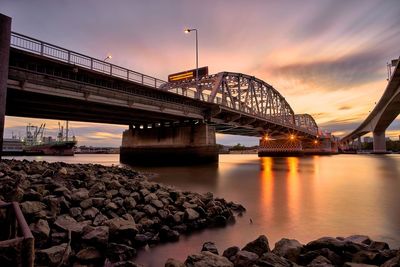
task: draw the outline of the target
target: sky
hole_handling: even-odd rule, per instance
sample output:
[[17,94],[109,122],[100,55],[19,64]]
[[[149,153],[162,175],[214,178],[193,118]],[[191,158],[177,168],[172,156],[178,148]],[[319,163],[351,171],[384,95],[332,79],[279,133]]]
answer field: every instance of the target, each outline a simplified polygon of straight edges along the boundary
[[[307,113],[313,116],[321,129],[331,132],[340,137],[356,128],[367,116],[383,93],[387,83],[387,62],[400,56],[400,2],[396,0],[318,0],[288,1],[258,0],[249,1],[223,0],[182,1],[178,0],[120,1],[88,0],[80,1],[66,0],[0,0],[0,12],[13,18],[11,30],[100,59],[112,54],[112,63],[165,80],[168,74],[195,68],[195,37],[182,33],[186,27],[197,28],[199,35],[199,66],[209,66],[210,73],[225,71],[239,72],[255,76],[274,86],[285,98],[296,113]],[[70,122],[80,145],[105,146],[120,146],[122,131],[128,127],[121,125],[93,124],[78,122]],[[57,121],[26,118],[6,117],[5,138],[10,137],[12,132],[23,135],[25,125],[29,122],[37,125],[46,122],[48,135],[56,133]],[[217,134],[217,143],[232,145],[238,143],[253,145],[258,143],[258,139]],[[400,133],[400,117],[390,125],[386,135],[397,140]]]

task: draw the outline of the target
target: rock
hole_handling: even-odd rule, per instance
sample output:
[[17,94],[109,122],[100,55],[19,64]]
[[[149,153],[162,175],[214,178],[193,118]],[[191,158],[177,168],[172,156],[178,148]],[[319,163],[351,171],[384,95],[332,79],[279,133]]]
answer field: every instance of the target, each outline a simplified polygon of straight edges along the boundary
[[234,265],[236,267],[251,267],[256,262],[259,257],[256,253],[251,252],[243,250],[242,250],[237,253],[235,258]]
[[135,236],[134,243],[135,247],[140,247],[145,246],[152,237],[151,235],[142,234],[138,234]]
[[180,234],[176,231],[175,230],[171,230],[168,226],[164,225],[165,226],[162,226],[159,232],[159,236],[161,241],[178,241],[179,239]]
[[160,209],[161,207],[162,209],[164,205],[163,202],[159,201],[161,200],[156,199],[154,200],[152,200],[151,203],[152,205]]
[[373,264],[378,263],[379,265],[379,253],[374,251],[370,251],[365,250],[361,251],[360,251],[353,255],[352,262],[358,263]]
[[63,167],[58,170],[58,174],[63,175],[67,175],[68,173],[67,169],[64,167]]
[[98,208],[92,207],[88,209],[83,212],[83,215],[85,218],[93,220],[99,212]]
[[86,224],[81,222],[78,222],[73,218],[69,216],[64,214],[65,215],[60,215],[56,220],[54,224],[54,225],[63,230],[68,232],[69,231],[80,234],[82,231],[84,226],[86,226]]
[[46,266],[56,266],[60,263],[64,255],[64,258],[68,258],[70,251],[68,247],[67,248],[67,243],[63,243],[63,244],[57,246],[53,246],[49,248],[41,250],[39,250],[35,253],[36,259],[36,263],[45,265]]
[[322,238],[309,242],[306,246],[305,244],[305,249],[308,251],[312,250],[316,250],[324,248],[327,248],[335,252],[341,253],[344,250],[346,243],[345,241],[339,240],[335,238],[329,237],[322,237]]
[[175,259],[170,258],[166,261],[165,266],[166,267],[185,267],[187,266],[183,263]]
[[103,224],[108,226],[109,228],[110,235],[115,235],[122,236],[126,238],[131,238],[133,239],[138,232],[138,230],[135,223],[131,221],[126,220],[122,218],[116,218],[105,221]]
[[83,263],[99,263],[101,262],[103,257],[99,250],[93,247],[86,247],[78,252],[76,256],[79,261]]
[[218,250],[216,246],[215,243],[211,242],[205,242],[202,247],[201,251],[208,251],[212,253],[218,255],[218,253],[219,255]]
[[98,214],[97,214],[93,221],[93,225],[96,226],[102,225],[103,223],[104,222],[108,220],[108,217],[100,213]]
[[308,265],[306,266],[311,267],[334,267],[328,259],[323,256],[318,256]]
[[293,263],[292,263],[288,260],[282,257],[271,252],[266,252],[268,253],[264,253],[260,259],[256,262],[256,266],[265,267],[290,267],[294,265]]
[[201,253],[188,256],[184,264],[189,267],[232,267],[234,266],[232,262],[231,262],[226,258],[212,253],[207,251],[206,251],[201,252]]
[[223,252],[223,256],[227,258],[231,261],[233,262],[235,259],[236,255],[240,250],[240,248],[236,246],[233,246],[228,248]]
[[389,249],[389,245],[387,243],[383,242],[376,241],[372,241],[369,245],[369,247],[367,248],[374,250],[384,250]]
[[400,252],[398,252],[398,256],[395,257],[387,261],[383,264],[382,263],[381,267],[399,267],[400,265]]
[[97,198],[92,198],[93,207],[94,206],[98,208],[103,206],[104,204],[105,198],[99,197],[95,197]]
[[128,260],[134,257],[136,253],[135,249],[129,246],[121,244],[115,243],[109,243],[106,254],[109,259],[113,262],[123,261]]
[[157,211],[153,206],[148,204],[149,205],[145,205],[143,208],[143,210],[146,214],[150,215],[154,215],[158,212]]
[[266,236],[264,235],[260,235],[257,239],[253,241],[248,243],[242,250],[243,250],[256,253],[259,257],[260,256],[265,253],[270,251],[268,240]]
[[358,263],[347,262],[342,266],[345,267],[378,267],[377,265],[373,265]]
[[39,219],[36,223],[33,223],[29,225],[29,227],[35,239],[35,245],[38,247],[42,247],[47,241],[49,237],[50,233],[50,228],[47,221],[43,219]]
[[82,209],[86,209],[92,206],[93,204],[93,199],[91,198],[87,198],[89,199],[86,199],[80,202],[80,206]]
[[291,261],[296,262],[301,252],[303,245],[299,242],[297,240],[291,239],[282,238],[282,239],[275,243],[275,246],[272,252],[287,259]]
[[126,197],[124,201],[124,204],[125,208],[129,209],[133,209],[135,208],[137,204],[134,198],[132,197]]
[[100,226],[92,228],[88,231],[88,232],[83,235],[82,240],[89,244],[94,245],[92,246],[99,247],[106,246],[108,242],[109,234],[109,228],[106,226]]
[[32,215],[36,214],[40,212],[46,208],[46,205],[41,202],[37,201],[26,201],[21,203],[20,202],[21,211],[26,215]]
[[69,210],[69,214],[73,217],[76,218],[82,214],[82,209],[79,207],[73,207]]
[[117,204],[113,202],[109,202],[106,206],[105,208],[111,210],[118,210],[119,208]]
[[368,245],[372,242],[370,238],[368,236],[362,235],[353,235],[348,237],[347,237],[343,240],[346,241],[351,242],[359,244]]
[[89,198],[89,191],[87,189],[83,188],[78,188],[80,189],[73,190],[71,194],[71,198],[73,201],[80,202],[84,200]]
[[184,217],[188,220],[191,221],[195,220],[199,218],[199,213],[196,211],[190,208],[186,208],[188,209],[185,209]]

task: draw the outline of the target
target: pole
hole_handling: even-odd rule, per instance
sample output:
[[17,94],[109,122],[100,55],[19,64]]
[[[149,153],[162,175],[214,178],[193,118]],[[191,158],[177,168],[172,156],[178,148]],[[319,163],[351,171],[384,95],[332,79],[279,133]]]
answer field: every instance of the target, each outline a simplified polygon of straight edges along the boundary
[[11,18],[0,13],[0,161],[1,159],[3,144],[4,126],[5,120],[6,104],[7,86],[8,75],[9,61],[10,45],[11,35]]
[[195,30],[196,34],[196,88],[198,92],[198,31],[197,29]]

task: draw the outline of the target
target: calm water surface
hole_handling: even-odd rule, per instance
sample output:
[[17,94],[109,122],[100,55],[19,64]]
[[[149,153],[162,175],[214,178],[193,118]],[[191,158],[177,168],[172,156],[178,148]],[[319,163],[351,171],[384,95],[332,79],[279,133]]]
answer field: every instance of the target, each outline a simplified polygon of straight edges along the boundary
[[[220,155],[219,164],[214,166],[135,168],[142,171],[158,173],[151,180],[176,186],[181,189],[202,192],[212,191],[217,196],[243,204],[247,209],[245,215],[237,220],[236,224],[220,229],[205,230],[188,236],[182,236],[179,242],[160,245],[140,252],[136,260],[149,266],[163,266],[167,258],[172,257],[182,260],[189,254],[198,252],[205,241],[214,241],[221,252],[226,248],[233,245],[242,246],[254,239],[260,234],[266,234],[272,245],[282,237],[294,238],[304,243],[323,236],[347,236],[353,234],[365,234],[375,239],[385,241],[395,248],[400,247],[400,155],[351,155],[275,158],[259,158],[255,155]],[[97,163],[106,165],[119,164],[119,155],[77,155],[73,157],[24,157],[28,159],[55,161],[63,161],[71,163]],[[250,225],[250,217],[254,223]]]

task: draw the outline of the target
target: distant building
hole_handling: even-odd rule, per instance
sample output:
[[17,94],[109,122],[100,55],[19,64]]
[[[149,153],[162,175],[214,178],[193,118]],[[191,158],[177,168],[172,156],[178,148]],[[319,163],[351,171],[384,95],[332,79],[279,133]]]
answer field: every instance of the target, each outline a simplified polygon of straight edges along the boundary
[[364,137],[363,141],[364,139],[364,143],[372,143],[373,142],[373,138],[371,137]]

